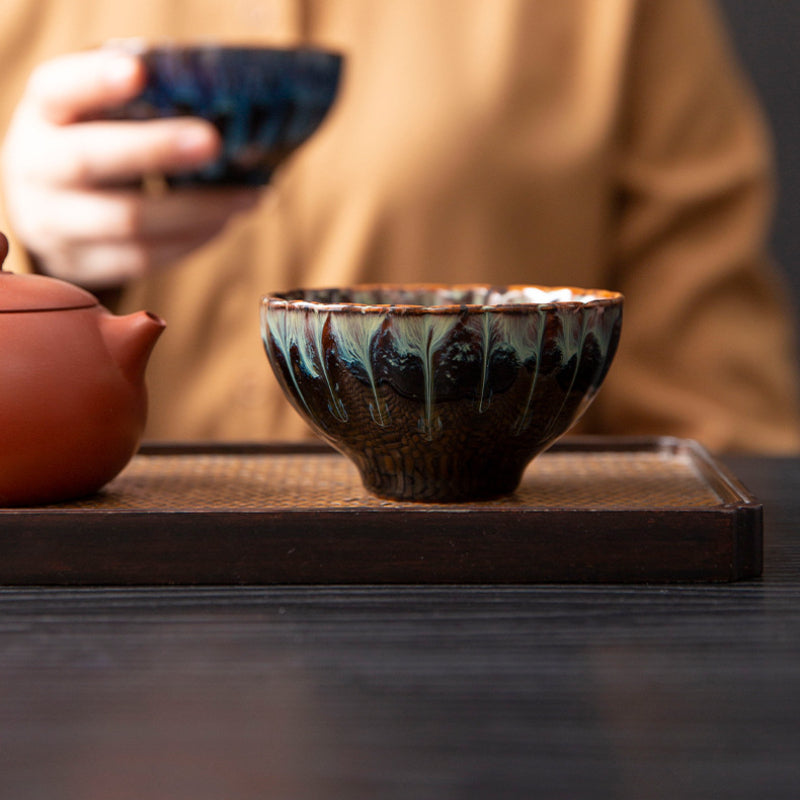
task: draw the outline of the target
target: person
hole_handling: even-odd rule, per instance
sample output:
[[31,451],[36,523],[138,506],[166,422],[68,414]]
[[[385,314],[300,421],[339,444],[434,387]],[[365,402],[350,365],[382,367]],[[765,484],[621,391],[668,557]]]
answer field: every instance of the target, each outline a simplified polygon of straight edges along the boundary
[[[147,369],[152,403],[146,436],[152,440],[287,439],[307,435],[303,422],[286,403],[268,367],[259,336],[258,297],[294,287],[379,282],[534,283],[620,290],[626,298],[622,341],[606,382],[576,431],[612,434],[661,434],[695,438],[713,450],[797,451],[800,447],[796,358],[787,292],[764,247],[773,197],[768,132],[712,0],[505,0],[239,0],[230,4],[205,0],[84,0],[78,16],[72,0],[5,0],[0,45],[3,216],[0,225],[13,239],[7,269],[32,269],[84,285],[119,313],[147,308],[169,323]],[[135,191],[124,184],[148,172],[174,173],[211,160],[220,144],[214,130],[196,118],[127,123],[82,120],[139,92],[144,78],[138,60],[93,47],[120,35],[189,41],[204,38],[281,46],[309,43],[342,51],[347,62],[336,106],[317,134],[280,169],[266,190]]]

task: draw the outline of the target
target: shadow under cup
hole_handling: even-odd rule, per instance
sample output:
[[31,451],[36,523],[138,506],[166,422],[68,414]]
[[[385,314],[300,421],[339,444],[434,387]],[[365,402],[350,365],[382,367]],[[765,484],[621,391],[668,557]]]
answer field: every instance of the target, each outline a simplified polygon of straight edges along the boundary
[[146,86],[140,95],[122,106],[110,110],[103,115],[106,119],[143,120],[176,116],[194,116],[204,118],[215,125],[223,139],[223,152],[218,160],[203,169],[168,178],[169,185],[262,185],[268,183],[275,169],[316,131],[327,115],[337,95],[343,64],[342,54],[315,48],[279,48],[202,45],[172,45],[146,46],[136,40],[121,40],[107,45],[141,57],[146,70]]
[[610,291],[523,286],[370,286],[341,289],[300,290],[261,298],[262,337],[269,361],[287,398],[314,429],[356,464],[366,488],[376,495],[398,500],[453,502],[494,498],[514,492],[529,461],[564,434],[585,411],[605,378],[617,348],[622,322],[623,295]]

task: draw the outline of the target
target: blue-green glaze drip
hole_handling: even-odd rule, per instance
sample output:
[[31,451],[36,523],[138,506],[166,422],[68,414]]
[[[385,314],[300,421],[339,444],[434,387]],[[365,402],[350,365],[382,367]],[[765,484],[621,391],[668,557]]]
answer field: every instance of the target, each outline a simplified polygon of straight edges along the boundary
[[389,412],[384,402],[380,399],[371,356],[371,348],[373,339],[380,329],[383,321],[382,316],[371,314],[352,314],[332,315],[330,319],[331,334],[337,345],[340,356],[346,363],[357,366],[367,377],[373,397],[373,404],[370,404],[369,412],[372,419],[378,426],[385,427],[389,421]]
[[399,318],[395,323],[395,348],[401,357],[412,355],[421,359],[423,371],[424,391],[424,411],[419,423],[419,429],[428,441],[432,440],[435,424],[441,425],[441,422],[434,419],[433,409],[434,365],[434,354],[439,350],[458,321],[458,317],[447,315],[414,315]]
[[[301,402],[312,420],[314,416],[299,386],[291,357],[291,349],[294,339],[296,325],[290,325],[293,315],[281,311],[277,312],[271,307],[267,307],[266,316],[267,325],[263,333],[264,341],[268,343],[270,338],[272,346],[275,351],[280,351],[283,355],[287,365],[287,369],[297,397]],[[302,349],[298,346],[298,352],[302,355]]]
[[330,312],[322,312],[315,308],[311,314],[276,313],[268,308],[267,321],[277,346],[283,353],[288,365],[291,378],[297,394],[307,411],[311,414],[311,410],[304,396],[294,373],[291,356],[292,347],[296,348],[298,355],[298,367],[312,378],[322,378],[327,388],[329,397],[328,405],[332,415],[341,422],[347,421],[347,413],[333,386],[325,364],[324,354],[323,333]]
[[[609,309],[602,307],[593,308],[591,318],[586,325],[587,331],[592,330],[599,344],[603,361],[607,361],[609,349],[613,339],[615,326],[619,318],[618,314]],[[587,391],[576,414],[576,421],[581,417],[596,395],[600,384],[596,383],[593,388]]]
[[491,401],[489,370],[494,354],[502,348],[511,351],[522,368],[533,359],[535,365],[526,403],[514,427],[515,433],[522,433],[529,424],[532,400],[539,370],[543,337],[545,328],[546,312],[539,310],[533,318],[529,315],[495,314],[486,313],[477,316],[471,326],[478,334],[482,349],[481,383],[478,394],[478,412],[483,413],[489,408]]
[[519,417],[514,426],[515,435],[519,435],[527,429],[530,423],[532,408],[532,403],[541,365],[543,337],[546,325],[546,312],[539,308],[535,318],[519,317],[509,321],[507,334],[512,342],[518,359],[523,366],[533,358],[535,363],[525,404]]
[[[579,313],[561,315],[560,320],[561,324],[556,339],[556,343],[562,354],[562,364],[566,364],[575,356],[575,364],[568,388],[564,391],[561,403],[558,410],[551,418],[544,435],[549,436],[556,427],[572,391],[580,366],[582,352],[587,330],[587,321],[591,321],[591,316],[585,313],[586,309],[582,308]],[[605,351],[608,343],[604,341],[603,346]]]
[[483,413],[488,408],[490,401],[490,393],[488,388],[489,368],[492,353],[494,348],[493,333],[498,325],[499,321],[489,314],[483,314],[478,317],[479,322],[482,346],[482,355],[481,384],[479,392],[478,409],[479,413]]
[[312,353],[317,359],[319,363],[319,373],[324,379],[329,395],[328,407],[332,415],[341,422],[346,422],[348,418],[346,410],[333,385],[325,363],[325,348],[323,342],[323,334],[325,325],[330,316],[328,312],[322,312],[315,308],[313,314],[308,316],[311,337],[313,341]]

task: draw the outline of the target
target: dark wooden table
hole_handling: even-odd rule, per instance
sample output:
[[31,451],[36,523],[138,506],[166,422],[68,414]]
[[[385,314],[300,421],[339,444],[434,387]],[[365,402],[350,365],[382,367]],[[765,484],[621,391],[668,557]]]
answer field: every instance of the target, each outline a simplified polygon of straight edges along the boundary
[[761,579],[721,585],[287,588],[0,589],[0,798],[11,800],[163,800],[316,799],[627,798],[800,798],[800,459],[728,459],[732,471],[763,501],[765,512],[765,567]]

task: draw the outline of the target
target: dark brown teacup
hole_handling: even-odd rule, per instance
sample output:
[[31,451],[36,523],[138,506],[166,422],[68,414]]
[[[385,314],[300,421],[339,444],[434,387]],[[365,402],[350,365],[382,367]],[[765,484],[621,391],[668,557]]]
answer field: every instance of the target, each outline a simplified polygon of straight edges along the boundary
[[288,399],[317,432],[357,465],[366,488],[378,496],[401,500],[449,502],[494,498],[514,492],[528,463],[566,432],[590,405],[610,366],[620,337],[623,297],[615,292],[572,288],[411,285],[302,290],[262,297],[262,335],[268,358]]

